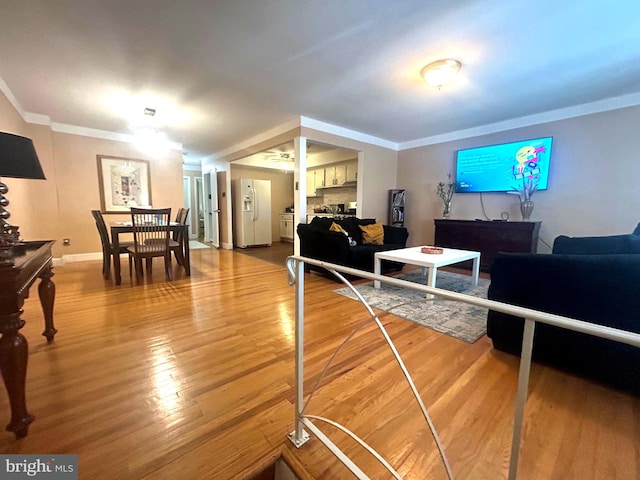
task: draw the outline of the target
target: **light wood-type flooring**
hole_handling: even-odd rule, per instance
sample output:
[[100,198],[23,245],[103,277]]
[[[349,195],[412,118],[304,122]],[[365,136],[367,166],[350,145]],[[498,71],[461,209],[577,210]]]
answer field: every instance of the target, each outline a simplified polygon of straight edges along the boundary
[[[36,418],[26,438],[17,441],[10,432],[0,432],[0,453],[78,453],[80,479],[250,479],[284,453],[302,478],[349,479],[353,476],[314,438],[297,451],[285,439],[293,427],[294,289],[288,285],[285,267],[227,250],[204,249],[192,251],[192,275],[189,279],[176,267],[174,281],[166,283],[160,263],[155,265],[153,279],[134,286],[125,275],[121,287],[101,278],[101,261],[70,264],[54,268],[56,287],[55,322],[59,332],[51,345],[41,335],[43,321],[35,285],[24,306],[26,325],[22,330],[30,344],[27,386],[27,407]],[[493,350],[486,336],[471,345],[389,315],[381,315],[433,418],[457,479],[492,480],[506,478],[516,385],[518,358]],[[540,365],[533,365],[519,474],[521,479],[640,479],[640,399]],[[388,459],[407,480],[446,479],[430,435],[398,367],[378,331],[370,323],[361,329],[337,357],[307,411],[339,421],[362,437]],[[308,392],[330,354],[351,330],[367,318],[360,304],[333,293],[339,284],[314,274],[306,276],[305,374]],[[321,426],[373,479],[391,478],[380,465],[334,429]],[[9,405],[5,394],[0,394],[0,424],[9,422]]]

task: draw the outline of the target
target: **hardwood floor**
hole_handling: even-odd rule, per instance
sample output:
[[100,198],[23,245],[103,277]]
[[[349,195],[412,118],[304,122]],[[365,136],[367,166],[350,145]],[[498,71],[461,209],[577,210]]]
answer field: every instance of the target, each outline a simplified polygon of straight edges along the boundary
[[234,250],[235,252],[251,256],[251,257],[277,264],[278,265],[283,265],[287,257],[293,255],[293,243],[280,241],[281,242],[273,242],[271,246],[259,247],[238,248]]
[[[41,335],[43,321],[35,287],[24,305],[26,326],[21,330],[30,342],[26,405],[36,418],[26,438],[17,441],[8,431],[0,434],[1,453],[78,453],[80,479],[247,479],[269,465],[283,453],[302,478],[345,479],[353,477],[315,438],[296,451],[285,438],[293,427],[293,288],[288,285],[285,267],[226,250],[192,250],[192,276],[188,278],[176,267],[173,282],[165,282],[159,263],[150,282],[137,286],[125,276],[119,288],[101,278],[101,261],[70,264],[54,269],[57,288],[55,319],[58,335],[50,346]],[[381,316],[409,369],[440,434],[456,479],[506,479],[517,374],[518,358],[493,350],[486,336],[470,345],[389,315]],[[519,479],[640,479],[640,399],[539,365],[533,365]],[[307,411],[339,421],[366,439],[395,466],[406,479],[446,479],[427,428],[391,354],[377,330],[370,324],[361,329],[338,355]],[[338,284],[315,274],[306,275],[305,373],[308,392],[330,354],[352,329],[366,319],[365,311],[355,302],[332,293]],[[374,479],[390,478],[380,465],[334,429],[320,425]],[[10,421],[6,394],[0,398],[0,421]]]

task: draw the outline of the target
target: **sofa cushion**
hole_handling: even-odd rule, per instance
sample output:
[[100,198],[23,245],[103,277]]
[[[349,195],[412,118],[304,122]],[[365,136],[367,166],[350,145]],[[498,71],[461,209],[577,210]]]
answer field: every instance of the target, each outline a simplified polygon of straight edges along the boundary
[[359,225],[359,227],[362,232],[362,243],[366,245],[367,244],[382,245],[384,242],[384,230],[382,224],[378,222],[370,225]]
[[331,226],[334,222],[333,218],[323,217],[317,217],[317,216],[312,219],[313,220],[309,223],[314,227],[322,229],[329,230]]
[[639,222],[632,234],[636,235],[640,235],[640,224]]
[[369,225],[377,222],[375,219],[359,219],[356,217],[347,217],[342,219],[336,220],[336,222],[346,230],[351,238],[359,245],[363,244],[362,233],[359,227],[361,225]]
[[557,254],[613,254],[640,253],[640,235],[627,234],[629,235],[600,236],[596,237],[570,237],[562,235],[557,237],[554,241],[552,253]]

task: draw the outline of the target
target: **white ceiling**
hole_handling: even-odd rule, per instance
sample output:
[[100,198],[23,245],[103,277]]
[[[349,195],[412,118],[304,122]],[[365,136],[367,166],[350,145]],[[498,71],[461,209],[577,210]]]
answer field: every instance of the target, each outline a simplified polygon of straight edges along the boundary
[[[615,97],[639,98],[640,76],[640,2],[636,0],[475,0],[53,0],[0,0],[0,76],[28,118],[49,118],[52,123],[130,134],[141,121],[143,107],[157,108],[154,127],[166,133],[172,141],[181,142],[191,158],[213,154],[277,126],[303,116],[372,135],[398,144]],[[456,81],[439,91],[428,87],[418,75],[424,64],[445,57],[458,58],[464,66]]]

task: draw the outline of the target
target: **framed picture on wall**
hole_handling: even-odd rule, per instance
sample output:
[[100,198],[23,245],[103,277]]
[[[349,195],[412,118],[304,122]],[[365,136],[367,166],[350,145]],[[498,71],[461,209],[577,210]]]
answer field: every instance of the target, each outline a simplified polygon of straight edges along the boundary
[[131,207],[138,207],[151,206],[152,202],[151,197],[150,164],[148,160],[135,159],[103,155],[97,155],[97,161],[101,207],[102,213],[128,213]]

